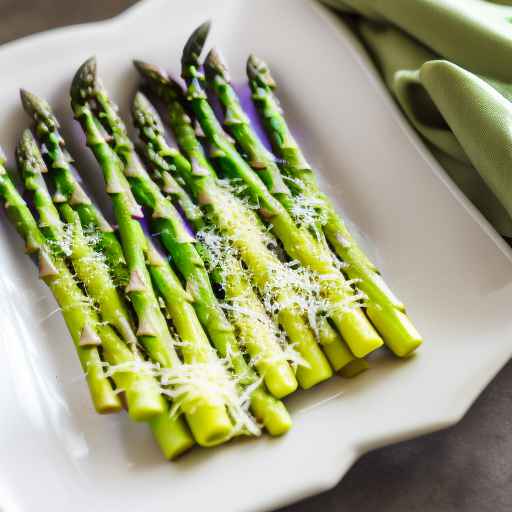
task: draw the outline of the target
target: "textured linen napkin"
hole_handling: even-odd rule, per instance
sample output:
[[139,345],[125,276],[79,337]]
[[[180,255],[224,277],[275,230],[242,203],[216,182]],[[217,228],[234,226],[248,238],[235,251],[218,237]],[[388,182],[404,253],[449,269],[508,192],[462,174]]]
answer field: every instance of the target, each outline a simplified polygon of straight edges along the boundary
[[411,123],[423,137],[437,159],[458,186],[503,236],[512,238],[512,0],[322,0],[350,19],[351,24],[374,60],[382,75],[384,81]]

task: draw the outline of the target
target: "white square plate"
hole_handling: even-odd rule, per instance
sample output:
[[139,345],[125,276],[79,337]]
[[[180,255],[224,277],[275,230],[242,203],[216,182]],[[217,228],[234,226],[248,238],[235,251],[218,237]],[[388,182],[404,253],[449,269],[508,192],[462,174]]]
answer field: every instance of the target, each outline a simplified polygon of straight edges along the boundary
[[417,355],[407,362],[382,356],[367,373],[351,381],[335,379],[311,391],[299,393],[288,401],[296,425],[285,438],[233,443],[217,450],[196,450],[175,463],[164,462],[144,425],[130,423],[125,416],[99,417],[92,410],[75,354],[55,305],[22,251],[21,243],[2,215],[0,245],[0,507],[1,511],[112,512],[183,510],[255,511],[277,507],[334,486],[357,457],[370,449],[451,425],[457,421],[512,353],[512,267],[509,249],[449,181],[401,117],[349,32],[322,7],[299,0],[195,0],[181,1],[147,0],[113,21],[58,30],[19,41],[0,49],[2,84],[0,95],[1,143],[10,154],[27,119],[20,107],[17,90],[21,86],[47,98],[56,108],[81,169],[95,192],[101,192],[102,180],[71,119],[68,97],[69,81],[79,64],[92,54],[97,54],[100,74],[125,114],[138,80],[130,62],[133,57],[164,65],[177,72],[183,43],[196,25],[211,17],[214,29],[210,39],[224,51],[236,80],[243,82],[246,56],[252,51],[269,61],[276,74],[284,107],[331,194],[358,228],[389,283],[405,301],[426,342]]

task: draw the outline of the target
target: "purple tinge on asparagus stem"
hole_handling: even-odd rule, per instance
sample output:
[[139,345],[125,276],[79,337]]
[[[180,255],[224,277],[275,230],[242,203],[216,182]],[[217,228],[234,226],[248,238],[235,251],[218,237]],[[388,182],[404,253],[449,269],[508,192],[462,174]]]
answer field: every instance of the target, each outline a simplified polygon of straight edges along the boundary
[[240,102],[244,111],[250,120],[252,127],[266,148],[271,152],[273,152],[271,143],[263,124],[260,116],[252,100],[252,94],[250,88],[247,83],[241,84],[231,84],[239,96]]
[[[205,72],[208,79],[211,80],[216,76],[222,77],[226,82],[231,84],[238,96],[243,109],[249,118],[252,126],[260,139],[268,150],[271,151],[271,145],[261,120],[251,98],[251,91],[246,83],[240,84],[233,84],[231,80],[226,62],[221,52],[213,47],[209,52],[204,65]],[[222,111],[219,103],[215,95],[209,95],[211,105],[212,105],[218,118],[222,122],[223,118],[218,114]]]

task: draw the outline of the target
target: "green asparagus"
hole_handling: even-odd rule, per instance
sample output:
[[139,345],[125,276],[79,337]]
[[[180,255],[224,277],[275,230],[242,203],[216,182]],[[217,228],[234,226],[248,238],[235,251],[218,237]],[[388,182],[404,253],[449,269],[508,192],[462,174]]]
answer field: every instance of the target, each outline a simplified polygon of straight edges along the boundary
[[124,408],[132,420],[147,423],[165,457],[172,460],[195,445],[213,447],[240,435],[259,436],[264,428],[273,437],[286,433],[293,423],[282,399],[300,388],[309,389],[336,374],[351,378],[368,368],[367,356],[385,344],[397,357],[408,357],[423,343],[405,308],[352,235],[329,197],[321,191],[316,174],[293,135],[276,94],[277,85],[267,64],[251,54],[247,62],[248,89],[264,130],[251,117],[220,53],[212,48],[203,63],[201,56],[211,27],[208,21],[197,28],[186,42],[181,57],[181,83],[171,78],[161,68],[134,60],[146,90],[158,100],[177,144],[171,143],[157,110],[141,91],[134,95],[131,112],[138,139],[135,145],[118,110],[98,76],[95,57],[85,61],[75,74],[70,87],[71,107],[103,175],[116,224],[111,225],[89,197],[48,102],[25,90],[20,90],[22,104],[33,124],[21,134],[15,153],[17,167],[29,206],[6,168],[6,159],[0,148],[0,201],[39,270],[39,277],[51,290],[73,341],[95,410],[102,414],[119,412]]
[[[228,315],[232,323],[238,329],[238,337],[247,349],[259,373],[263,376],[266,386],[275,397],[281,398],[296,390],[297,382],[273,329],[259,300],[249,283],[239,260],[229,251],[222,250],[221,254],[216,255],[215,259],[224,261],[223,267],[230,270],[221,277],[214,267],[208,269],[225,292],[227,302],[238,305],[237,311],[229,310]],[[154,180],[169,197],[175,197],[186,217],[194,227],[198,235],[214,239],[216,247],[220,249],[222,239],[210,231],[203,215],[183,188],[177,183],[172,174],[172,169],[180,167],[190,169],[190,165],[177,149],[169,147],[165,139],[163,125],[158,114],[149,101],[142,93],[137,93],[134,99],[132,110],[134,123],[139,132],[145,152],[151,165]],[[195,244],[204,261],[211,263],[213,258],[206,244]],[[242,313],[255,310],[257,321]]]
[[375,266],[367,257],[351,235],[342,219],[336,212],[331,200],[320,191],[315,174],[290,131],[274,92],[276,85],[267,65],[255,56],[250,56],[247,65],[247,71],[254,100],[270,136],[273,145],[278,154],[284,160],[283,171],[301,185],[300,192],[311,200],[320,204],[325,213],[326,218],[323,229],[327,239],[338,255],[347,265],[345,272],[350,278],[358,280],[358,286],[368,297],[367,311],[368,315],[383,337],[386,344],[395,354],[401,357],[409,355],[422,343],[422,339],[407,315],[403,304],[391,291]]
[[[158,383],[148,374],[137,370],[143,366],[141,357],[136,347],[137,342],[126,307],[113,284],[107,268],[103,260],[88,243],[83,233],[78,214],[66,203],[59,203],[61,213],[67,224],[62,221],[50,195],[43,177],[47,169],[33,136],[29,130],[25,130],[17,147],[16,154],[19,168],[26,188],[32,195],[35,208],[39,215],[39,226],[54,253],[70,259],[79,281],[83,283],[89,296],[97,307],[103,322],[110,326],[111,333],[106,340],[102,340],[103,355],[108,363],[114,367],[122,368],[126,367],[126,371],[116,371],[113,375],[117,388],[124,390],[130,417],[137,421],[147,420],[163,412],[163,406]],[[112,327],[120,334],[123,341],[116,336]]]
[[0,156],[0,195],[3,199],[7,214],[18,232],[24,238],[27,253],[38,255],[39,276],[51,290],[59,306],[74,343],[82,368],[85,373],[94,407],[100,414],[120,411],[122,405],[120,399],[104,371],[98,347],[103,340],[110,341],[111,330],[101,326],[96,314],[88,299],[80,289],[68,268],[62,256],[54,253],[25,202],[14,186],[4,166],[5,160]]
[[[107,192],[111,198],[115,216],[119,226],[121,240],[130,276],[126,290],[134,308],[138,319],[138,328],[136,333],[153,361],[165,371],[164,376],[179,375],[182,370],[181,362],[175,348],[175,340],[171,334],[154,291],[146,264],[146,257],[149,257],[148,248],[142,227],[137,219],[143,216],[142,211],[132,194],[128,183],[124,175],[124,164],[105,140],[105,132],[100,122],[93,113],[89,104],[95,79],[95,61],[91,58],[81,66],[75,76],[71,88],[72,108],[86,135],[88,145],[93,152],[103,172]],[[195,439],[202,445],[209,446],[225,441],[232,435],[232,426],[225,407],[221,405],[209,395],[199,398],[196,393],[189,392],[189,387],[184,385],[182,396],[176,397],[184,412]],[[172,393],[172,385],[168,392]]]
[[282,243],[291,259],[300,261],[304,266],[319,275],[322,294],[325,298],[328,306],[328,313],[356,357],[363,357],[384,343],[362,311],[358,303],[359,298],[345,279],[328,248],[313,237],[307,230],[299,228],[283,206],[269,191],[265,185],[238,152],[230,136],[226,134],[216,117],[202,85],[203,76],[199,69],[199,57],[207,32],[203,24],[191,36],[184,50],[182,60],[182,75],[187,83],[187,98],[207,138],[213,147],[212,154],[229,178],[242,180],[246,186],[246,191],[252,201],[257,204],[260,217],[270,225],[273,232]]
[[[225,237],[231,240],[251,272],[261,294],[272,292],[274,304],[279,306],[278,318],[281,325],[307,365],[300,366],[296,374],[301,387],[308,388],[327,379],[332,375],[332,371],[324,355],[318,346],[314,334],[303,317],[303,311],[299,306],[300,300],[290,286],[281,286],[279,276],[289,274],[275,254],[268,249],[267,244],[270,238],[254,213],[218,183],[215,172],[205,155],[201,144],[197,138],[191,120],[183,107],[184,97],[182,89],[157,67],[138,61],[136,67],[154,92],[164,100],[167,106],[169,123],[176,137],[178,143],[190,161],[190,165],[176,166],[176,171],[180,173],[195,200],[209,211],[212,221]],[[167,149],[163,146],[158,151],[163,155]]]
[[[45,149],[45,156],[49,164],[51,178],[56,190],[62,192],[54,194],[53,201],[63,212],[71,223],[72,231],[74,262],[75,270],[84,277],[84,282],[90,281],[87,290],[96,292],[97,301],[102,309],[102,313],[113,320],[113,324],[127,343],[130,353],[123,349],[120,353],[122,357],[108,358],[108,354],[103,354],[110,364],[108,372],[117,378],[129,371],[128,384],[120,384],[121,389],[133,388],[131,400],[127,391],[127,404],[133,403],[129,414],[136,419],[149,419],[149,409],[137,400],[137,396],[144,397],[144,390],[156,384],[138,350],[132,319],[126,315],[124,304],[119,308],[120,298],[113,296],[113,283],[119,287],[127,283],[127,275],[126,264],[121,246],[114,232],[101,213],[81,187],[71,167],[72,159],[65,149],[65,143],[59,132],[59,124],[47,102],[31,93],[22,90],[21,95],[23,105],[28,114],[33,118],[36,131]],[[171,459],[175,458],[190,448],[194,443],[186,425],[181,419],[177,421],[170,413],[168,402],[159,396],[159,408],[162,412],[158,415],[153,415],[149,422],[153,434],[165,457]],[[93,249],[83,243],[83,231],[95,233],[92,241]],[[110,276],[105,274],[105,269],[96,255],[103,254]],[[97,269],[91,273],[87,272],[90,264]],[[104,293],[102,283],[109,283]]]
[[131,187],[139,202],[152,211],[152,227],[159,236],[186,282],[186,289],[191,296],[198,317],[221,356],[228,359],[241,386],[251,389],[251,404],[254,415],[261,420],[269,432],[275,435],[282,434],[290,428],[291,420],[285,406],[268,393],[263,386],[258,385],[258,376],[245,360],[239,348],[233,328],[226,318],[215,296],[202,260],[195,248],[193,238],[187,230],[179,214],[171,203],[161,192],[159,188],[152,180],[138,157],[128,136],[123,122],[117,113],[106,92],[97,81],[95,68],[90,61],[83,79],[88,81],[89,93],[100,107],[100,120],[112,135],[114,152],[122,163],[126,182]]
[[[313,208],[305,208],[300,205],[284,181],[274,156],[265,146],[251,126],[249,119],[243,110],[237,95],[232,86],[227,67],[221,56],[216,50],[212,49],[209,53],[205,63],[205,69],[210,84],[224,108],[224,124],[238,144],[250,166],[255,170],[262,179],[269,190],[302,228],[312,230],[316,238],[324,242],[324,235],[316,219],[317,215]],[[324,316],[320,330],[320,340],[331,363],[336,370],[344,369],[345,374],[354,375],[367,368],[367,363],[356,359],[347,363],[347,357],[348,349]]]
[[128,276],[123,251],[114,230],[104,217],[101,212],[86,195],[73,168],[73,159],[65,147],[64,140],[59,131],[60,126],[48,103],[44,100],[27,91],[22,89],[20,93],[22,104],[28,115],[33,119],[35,133],[45,148],[45,157],[52,175],[52,180],[55,185],[55,193],[53,197],[55,204],[66,202],[77,211],[84,229],[89,232],[97,232],[98,241],[95,245],[97,250],[105,254],[108,266],[117,286],[124,288],[128,281]]

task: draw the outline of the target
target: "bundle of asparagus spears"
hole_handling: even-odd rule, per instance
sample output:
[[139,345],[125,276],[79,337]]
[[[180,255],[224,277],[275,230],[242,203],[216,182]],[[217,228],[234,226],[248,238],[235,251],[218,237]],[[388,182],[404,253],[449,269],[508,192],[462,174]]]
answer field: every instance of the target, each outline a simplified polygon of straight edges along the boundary
[[251,55],[247,63],[248,82],[271,148],[251,123],[230,80],[228,69],[218,52],[212,49],[203,63],[200,58],[210,28],[207,22],[195,31],[186,44],[181,58],[183,85],[154,65],[135,61],[146,91],[161,105],[176,144],[170,142],[160,114],[143,92],[137,92],[132,105],[133,122],[139,137],[135,146],[115,105],[98,76],[95,59],[88,60],[78,69],[70,89],[72,110],[101,169],[116,221],[112,226],[85,191],[49,103],[27,91],[21,90],[22,105],[32,120],[32,128],[23,132],[16,151],[17,167],[29,200],[26,204],[0,159],[0,191],[7,213],[26,244],[26,252],[36,257],[41,279],[48,285],[58,304],[75,345],[96,411],[109,414],[125,408],[132,420],[147,422],[165,457],[173,459],[195,445],[214,446],[240,435],[258,436],[264,428],[273,437],[289,431],[292,422],[282,399],[300,388],[308,389],[337,374],[352,377],[369,367],[365,357],[385,344],[397,357],[409,356],[423,341],[398,300],[351,235],[327,196],[319,189],[314,172],[291,133],[275,93],[276,84],[266,63]]

